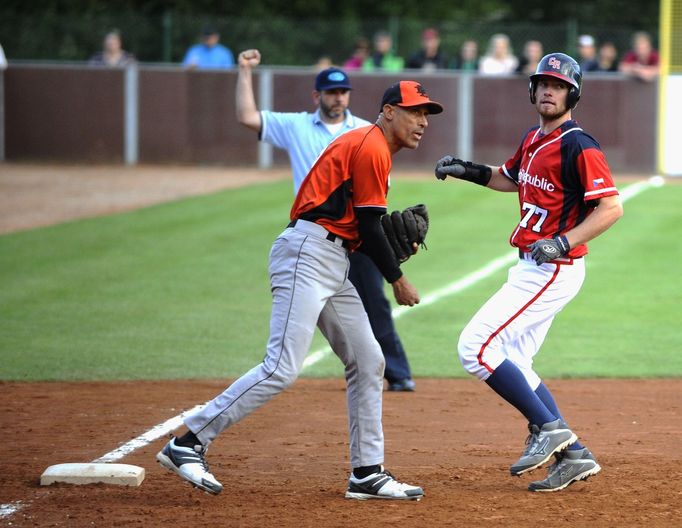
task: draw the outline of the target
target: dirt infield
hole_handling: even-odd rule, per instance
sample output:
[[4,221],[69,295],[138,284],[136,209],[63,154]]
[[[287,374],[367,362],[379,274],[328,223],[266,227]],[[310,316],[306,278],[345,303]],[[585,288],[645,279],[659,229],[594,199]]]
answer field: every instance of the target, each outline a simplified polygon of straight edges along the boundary
[[[596,454],[604,470],[597,476],[553,495],[526,492],[528,481],[545,476],[543,469],[523,478],[510,478],[508,468],[522,450],[526,432],[522,417],[477,381],[419,379],[417,393],[387,393],[383,401],[387,465],[400,479],[423,486],[427,496],[418,503],[345,501],[343,494],[348,473],[348,440],[343,380],[303,380],[223,435],[210,447],[209,462],[226,489],[217,498],[201,493],[158,466],[153,459],[164,439],[142,447],[119,461],[142,466],[148,473],[141,487],[38,485],[41,472],[54,463],[91,461],[222,390],[227,381],[186,381],[103,383],[0,383],[0,420],[8,434],[0,468],[0,526],[106,527],[111,526],[262,527],[300,527],[397,526],[401,528],[549,525],[604,527],[679,527],[682,514],[682,456],[679,445],[682,434],[682,380],[599,380],[549,381],[568,420]],[[0,164],[0,234],[124,210],[254,182],[288,178],[288,170],[262,172],[254,169],[122,167],[60,167]]]
[[59,166],[8,163],[0,164],[0,234],[44,226],[76,219],[127,211],[154,204],[239,186],[288,178],[290,172],[286,169],[266,171],[250,168],[227,169],[222,167],[100,166]]
[[386,393],[383,400],[387,466],[400,478],[424,486],[426,497],[418,503],[358,502],[343,498],[348,469],[348,450],[343,380],[303,380],[218,438],[208,453],[212,471],[226,487],[220,496],[211,496],[194,489],[155,463],[154,456],[165,440],[157,440],[120,460],[146,468],[146,479],[138,489],[100,485],[39,487],[39,475],[53,463],[92,461],[187,408],[212,397],[226,385],[221,381],[175,382],[0,384],[0,419],[10,436],[6,437],[0,503],[20,506],[14,514],[0,519],[6,526],[62,526],[75,528],[97,526],[343,527],[360,525],[413,527],[470,526],[513,527],[549,523],[553,526],[630,527],[678,526],[682,510],[682,455],[678,447],[682,431],[682,380],[549,381],[572,425],[598,457],[604,470],[587,482],[579,482],[560,493],[534,494],[525,490],[528,482],[545,474],[542,469],[520,478],[510,478],[508,467],[520,454],[525,436],[523,419],[484,385],[472,380],[419,380],[416,393]]

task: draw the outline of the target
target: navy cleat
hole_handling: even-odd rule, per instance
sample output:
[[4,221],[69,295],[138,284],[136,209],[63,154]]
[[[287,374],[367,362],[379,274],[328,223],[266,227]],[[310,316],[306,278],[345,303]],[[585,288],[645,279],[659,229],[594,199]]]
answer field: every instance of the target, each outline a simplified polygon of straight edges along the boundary
[[547,477],[543,480],[539,481],[531,482],[528,487],[528,491],[541,492],[548,492],[559,491],[580,480],[585,480],[589,477],[597,474],[601,469],[595,458],[587,448],[577,450],[567,450],[562,453],[555,454],[556,459],[555,463],[550,466]]
[[577,437],[562,420],[557,420],[543,424],[541,428],[533,424],[529,424],[529,429],[530,433],[526,441],[527,446],[519,460],[511,466],[510,471],[512,476],[517,476],[533,470],[544,464],[551,458],[554,453],[560,452],[573,443],[577,442]]

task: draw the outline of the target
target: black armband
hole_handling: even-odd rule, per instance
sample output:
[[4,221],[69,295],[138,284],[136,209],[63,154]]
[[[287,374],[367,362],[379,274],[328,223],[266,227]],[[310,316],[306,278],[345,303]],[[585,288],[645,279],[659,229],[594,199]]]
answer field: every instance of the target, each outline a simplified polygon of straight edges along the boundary
[[403,274],[393,251],[385,235],[381,226],[381,216],[386,212],[377,209],[361,208],[355,209],[358,220],[358,226],[360,237],[362,242],[358,250],[369,256],[387,281],[387,282],[392,283],[399,279]]
[[437,162],[435,170],[436,179],[444,180],[448,176],[469,181],[483,186],[487,186],[492,176],[492,172],[491,167],[455,158],[453,156],[447,155],[442,158]]
[[458,178],[472,182],[483,186],[487,186],[492,176],[492,171],[490,166],[478,164],[468,161],[463,162],[465,170],[461,176],[457,176]]

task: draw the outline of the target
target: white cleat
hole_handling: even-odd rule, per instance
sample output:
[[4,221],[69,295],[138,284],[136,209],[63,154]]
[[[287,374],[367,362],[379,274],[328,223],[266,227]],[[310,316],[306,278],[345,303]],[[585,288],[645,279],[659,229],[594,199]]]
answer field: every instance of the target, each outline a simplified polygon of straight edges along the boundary
[[201,445],[197,445],[193,448],[178,446],[175,443],[176,438],[172,438],[156,456],[157,461],[165,468],[174,472],[179,476],[194,486],[214,495],[219,494],[223,488],[222,484],[209,472],[209,468],[205,458],[206,448]]
[[347,498],[360,500],[377,499],[408,500],[420,500],[424,495],[422,488],[398,482],[391,473],[385,470],[382,465],[380,472],[372,474],[362,479],[357,479],[352,473],[349,480],[349,484],[345,496]]

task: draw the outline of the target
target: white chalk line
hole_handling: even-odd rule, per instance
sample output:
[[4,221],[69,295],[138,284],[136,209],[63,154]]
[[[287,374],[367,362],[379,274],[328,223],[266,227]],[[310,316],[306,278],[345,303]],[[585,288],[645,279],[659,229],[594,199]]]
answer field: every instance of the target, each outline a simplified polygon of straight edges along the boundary
[[[518,256],[517,252],[513,251],[491,261],[483,267],[466,276],[424,296],[419,304],[412,307],[397,306],[392,312],[394,319],[400,318],[406,313],[411,313],[417,308],[431,305],[449,296],[454,295],[478,283],[513,262]],[[107,463],[116,461],[168,434],[181,425],[184,416],[196,412],[206,404],[200,404],[153,427],[148,431],[124,444],[118,448],[92,461],[92,463]],[[620,192],[621,200],[625,202],[650,188],[663,186],[665,180],[660,176],[652,176],[651,178],[631,184]],[[303,369],[307,368],[322,360],[332,351],[328,346],[319,349],[311,353],[304,362]],[[24,506],[22,500],[17,502],[0,505],[0,518],[8,518]]]
[[116,449],[92,461],[92,463],[105,463],[114,462],[121,459],[139,448],[143,447],[162,437],[167,435],[172,431],[182,425],[185,416],[196,412],[203,408],[206,404],[200,404],[160,424]]

